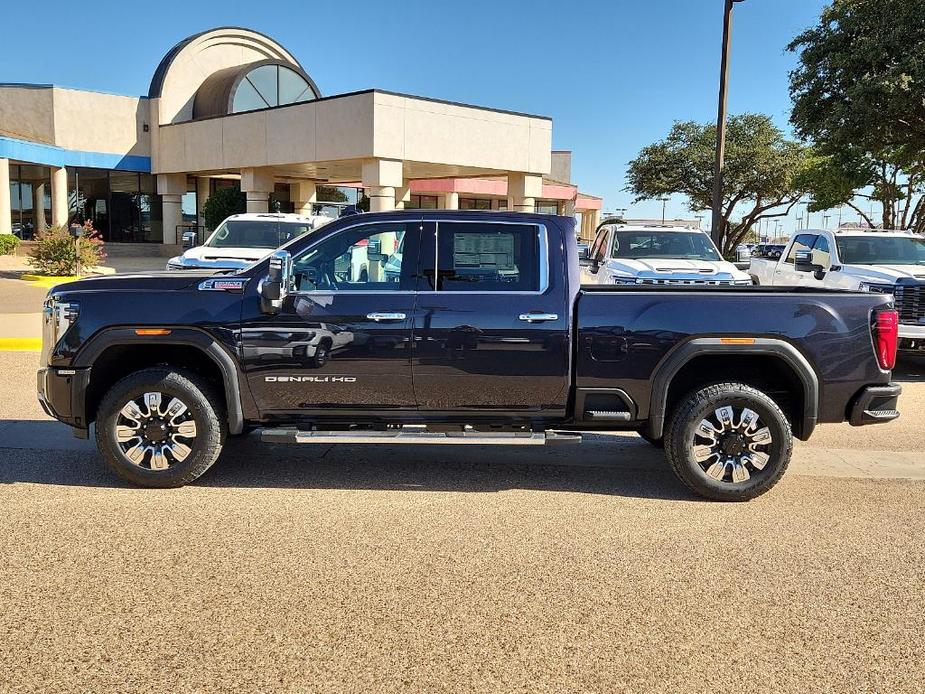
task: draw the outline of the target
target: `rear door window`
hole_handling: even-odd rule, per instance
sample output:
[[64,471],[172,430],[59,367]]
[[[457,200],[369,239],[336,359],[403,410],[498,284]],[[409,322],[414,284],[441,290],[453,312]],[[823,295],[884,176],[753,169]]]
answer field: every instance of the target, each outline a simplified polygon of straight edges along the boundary
[[540,287],[540,265],[539,228],[534,225],[501,224],[486,222],[460,223],[454,222],[439,222],[437,236],[438,291],[469,291],[473,292],[522,291],[538,291]]

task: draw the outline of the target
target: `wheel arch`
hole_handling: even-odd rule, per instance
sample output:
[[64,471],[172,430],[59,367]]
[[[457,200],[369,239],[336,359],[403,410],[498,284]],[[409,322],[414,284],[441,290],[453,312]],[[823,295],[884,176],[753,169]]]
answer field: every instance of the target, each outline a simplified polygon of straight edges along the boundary
[[[797,348],[785,340],[770,338],[743,338],[754,342],[727,343],[723,338],[696,338],[680,345],[663,359],[653,374],[650,410],[646,431],[651,437],[660,438],[663,434],[673,392],[672,387],[684,382],[685,369],[706,363],[707,358],[734,358],[737,366],[753,364],[756,372],[761,365],[771,364],[782,370],[782,375],[790,377],[787,384],[791,389],[799,387],[799,400],[789,408],[796,436],[804,440],[810,436],[818,420],[819,398],[819,384],[817,375],[811,364]],[[761,377],[746,378],[713,377],[711,370],[706,368],[698,385],[706,385],[712,382],[732,380],[741,380],[752,386],[761,382]],[[699,379],[695,377],[689,382],[696,385]]]
[[96,409],[105,391],[118,379],[129,373],[164,362],[163,356],[174,357],[172,365],[191,368],[214,381],[224,395],[229,433],[236,434],[243,430],[244,422],[240,381],[235,361],[213,336],[194,328],[169,328],[170,332],[162,336],[138,335],[135,331],[143,328],[120,327],[101,331],[88,340],[76,357],[74,363],[75,368],[89,368],[90,375],[83,398],[87,423],[94,421]]

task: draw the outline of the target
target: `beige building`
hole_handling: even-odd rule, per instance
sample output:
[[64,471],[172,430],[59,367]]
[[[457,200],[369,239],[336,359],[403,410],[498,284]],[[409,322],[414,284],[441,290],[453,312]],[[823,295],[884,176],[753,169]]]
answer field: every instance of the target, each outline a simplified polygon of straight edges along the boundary
[[216,186],[238,184],[246,196],[247,211],[268,211],[273,199],[296,211],[310,211],[318,185],[361,187],[374,211],[410,206],[468,207],[507,209],[583,214],[583,224],[592,224],[599,214],[600,199],[581,195],[570,180],[570,153],[552,153],[552,123],[549,118],[375,90],[324,97],[293,54],[267,36],[242,28],[218,28],[189,37],[172,48],[157,67],[146,97],[128,97],[42,85],[0,84],[0,232],[40,232],[47,224],[65,224],[77,217],[91,219],[107,241],[176,243],[181,227],[201,222],[202,205]]

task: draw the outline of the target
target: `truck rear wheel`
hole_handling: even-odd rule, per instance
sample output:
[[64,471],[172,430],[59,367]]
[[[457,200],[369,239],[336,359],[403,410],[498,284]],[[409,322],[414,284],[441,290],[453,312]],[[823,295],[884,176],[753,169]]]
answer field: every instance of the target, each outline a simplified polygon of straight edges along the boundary
[[192,373],[158,367],[138,371],[117,382],[104,396],[97,412],[96,429],[97,445],[107,464],[120,477],[140,486],[163,488],[182,486],[200,477],[217,459],[227,433],[223,413],[215,403],[221,402],[209,384]]
[[725,501],[745,501],[765,493],[777,483],[786,470],[792,454],[793,440],[790,424],[778,405],[764,393],[742,383],[722,383],[705,387],[686,396],[676,407],[670,418],[665,434],[666,457],[673,470],[682,482],[697,494],[710,499]]

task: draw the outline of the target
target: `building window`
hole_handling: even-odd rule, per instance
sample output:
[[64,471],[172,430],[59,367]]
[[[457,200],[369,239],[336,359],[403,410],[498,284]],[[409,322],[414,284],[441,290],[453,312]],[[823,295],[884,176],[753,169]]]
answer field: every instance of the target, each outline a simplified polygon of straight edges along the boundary
[[437,196],[419,195],[411,195],[409,201],[405,205],[405,209],[438,209],[438,200]]
[[232,101],[232,113],[236,113],[314,100],[317,95],[307,80],[295,71],[285,66],[274,64],[264,64],[256,67],[245,74],[237,84]]
[[28,165],[18,165],[10,164],[10,193],[12,230],[15,235],[26,240],[31,239],[50,225],[51,198],[50,193],[50,172],[47,167]]
[[459,209],[464,210],[491,210],[491,199],[459,198]]
[[89,220],[105,241],[123,243],[162,243],[163,237],[161,199],[155,192],[154,178],[150,174],[83,168],[68,169],[69,223],[83,223]]
[[506,198],[504,199],[499,200],[498,206],[498,210],[507,210],[508,208],[508,201]]
[[559,213],[559,209],[558,202],[554,201],[546,201],[538,200],[535,205],[535,212],[539,214],[558,215]]

